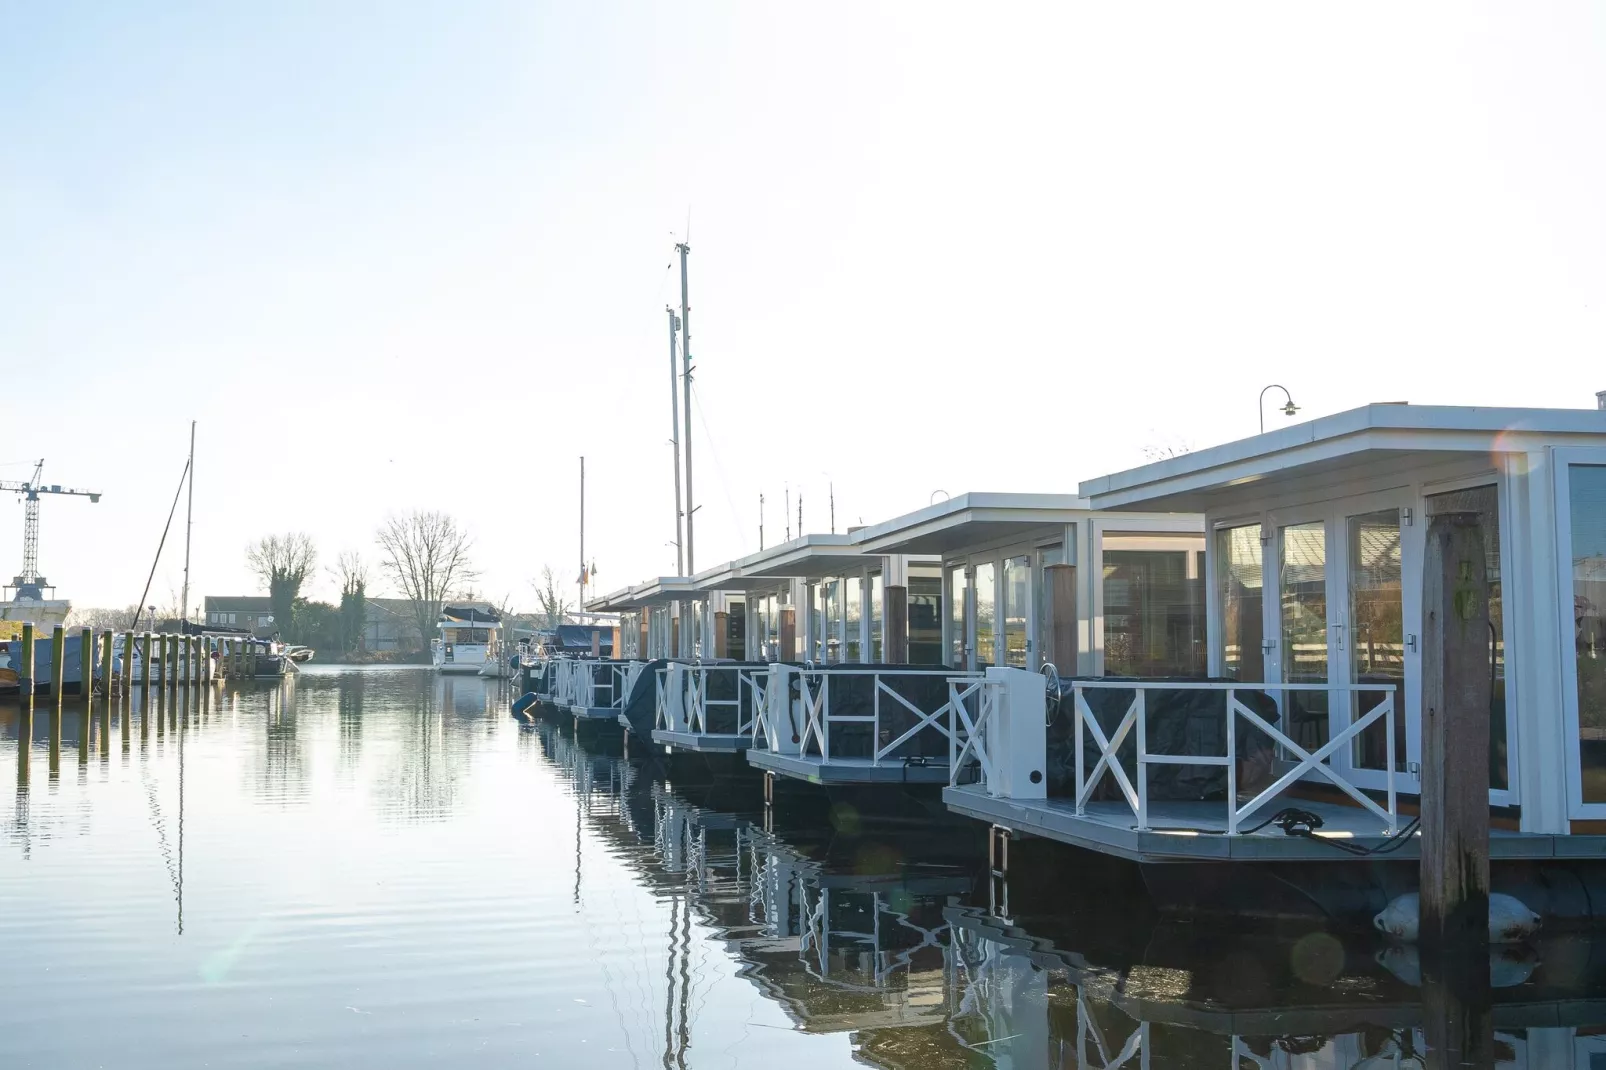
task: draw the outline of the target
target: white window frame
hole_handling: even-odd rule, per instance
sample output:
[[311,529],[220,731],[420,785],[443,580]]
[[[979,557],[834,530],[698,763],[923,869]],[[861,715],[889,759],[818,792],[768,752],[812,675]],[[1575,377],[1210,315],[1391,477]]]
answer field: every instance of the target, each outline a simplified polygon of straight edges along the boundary
[[[1554,534],[1557,557],[1558,609],[1562,640],[1561,685],[1564,714],[1568,816],[1574,820],[1606,820],[1606,803],[1587,803],[1582,800],[1580,729],[1580,715],[1577,691],[1576,643],[1574,638],[1571,511],[1570,490],[1570,471],[1573,466],[1606,466],[1606,448],[1576,447],[1557,447],[1552,452],[1555,521]],[[1508,663],[1508,678],[1512,669]]]

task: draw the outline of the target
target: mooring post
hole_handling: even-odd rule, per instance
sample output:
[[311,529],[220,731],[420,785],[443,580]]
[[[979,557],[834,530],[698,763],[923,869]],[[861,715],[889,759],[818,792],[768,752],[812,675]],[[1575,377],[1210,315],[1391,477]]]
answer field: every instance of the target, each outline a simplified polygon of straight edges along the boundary
[[1421,727],[1422,753],[1419,938],[1423,964],[1427,1040],[1437,1052],[1460,1052],[1474,1059],[1492,1049],[1489,960],[1489,730],[1493,647],[1486,552],[1479,513],[1449,513],[1432,517],[1428,528],[1424,563]]
[[120,680],[125,694],[129,693],[132,688],[132,677],[135,649],[135,634],[132,630],[128,630],[123,633]]
[[148,709],[149,703],[148,696],[152,674],[152,633],[147,631],[142,634],[140,642],[140,660],[141,664],[140,679],[140,687],[147,695],[145,705]]
[[907,586],[894,584],[883,587],[883,639],[882,660],[889,664],[909,664]]
[[21,648],[18,661],[19,695],[27,705],[31,703],[35,690],[34,670],[35,666],[35,645],[34,624],[24,623],[21,630]]
[[775,660],[785,662],[797,659],[796,642],[796,610],[791,605],[779,608],[778,640],[780,649]]
[[92,701],[95,661],[94,632],[86,627],[80,630],[79,642],[80,662],[80,696],[86,705]]
[[51,653],[51,677],[52,697],[57,707],[62,704],[64,681],[65,643],[65,628],[61,625],[55,625],[52,630]]
[[109,708],[115,688],[114,683],[114,634],[109,630],[104,630],[101,636],[100,662],[101,666],[100,677],[107,704]]

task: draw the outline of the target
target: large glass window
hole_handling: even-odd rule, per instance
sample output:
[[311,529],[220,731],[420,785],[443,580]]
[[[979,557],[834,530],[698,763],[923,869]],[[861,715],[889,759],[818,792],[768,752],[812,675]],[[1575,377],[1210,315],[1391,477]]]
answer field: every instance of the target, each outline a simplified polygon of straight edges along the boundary
[[862,600],[863,582],[860,577],[849,577],[844,581],[844,629],[841,649],[843,653],[842,660],[851,663],[858,663],[864,661],[861,644],[861,630],[863,606]]
[[1204,536],[1142,536],[1106,535],[1103,539],[1103,578],[1105,669],[1107,675],[1146,677],[1177,676],[1202,676],[1206,670],[1205,621],[1201,562]]
[[1571,565],[1573,580],[1574,631],[1580,746],[1582,798],[1585,803],[1606,803],[1606,466],[1577,466],[1569,468],[1571,524]]
[[[1280,641],[1283,682],[1291,683],[1328,683],[1328,617],[1326,575],[1327,549],[1325,523],[1316,522],[1282,528],[1279,549]],[[1285,693],[1292,739],[1310,750],[1328,739],[1328,703],[1325,691],[1299,691]]]
[[1003,607],[1004,665],[1022,668],[1028,667],[1027,622],[1031,561],[1027,555],[1004,560]]
[[[1035,590],[1039,593],[1033,609],[1037,624],[1037,634],[1039,638],[1040,659],[1053,660],[1053,651],[1048,644],[1052,630],[1050,616],[1053,611],[1052,597],[1049,590],[1047,569],[1051,566],[1065,563],[1063,548],[1060,544],[1042,548],[1039,552],[1040,567]],[[1074,666],[1056,666],[1068,675],[1074,672]]]
[[1479,514],[1485,552],[1485,572],[1488,585],[1490,623],[1491,707],[1489,713],[1490,750],[1490,787],[1501,791],[1509,787],[1505,649],[1503,625],[1503,593],[1501,581],[1501,545],[1497,488],[1493,484],[1427,496],[1426,511],[1428,517],[1454,512]]
[[[1396,771],[1407,769],[1406,736],[1406,707],[1404,699],[1404,647],[1401,540],[1398,508],[1347,517],[1349,624],[1348,643],[1353,683],[1393,683],[1396,687],[1393,722]],[[1387,769],[1388,724],[1379,720],[1354,741],[1353,762],[1358,769]],[[1384,695],[1374,692],[1357,692],[1350,697],[1351,716],[1358,719],[1384,701]]]
[[951,568],[949,575],[948,602],[950,638],[949,663],[953,668],[966,669],[966,604],[968,588],[968,581],[964,566]]
[[933,565],[911,565],[908,569],[908,619],[909,663],[914,664],[942,664],[942,575],[940,567]]
[[883,661],[883,622],[884,618],[883,605],[884,601],[883,578],[881,573],[875,572],[869,578],[870,626],[870,644],[869,661],[877,663]]
[[996,658],[995,642],[997,618],[997,570],[992,561],[974,566],[975,582],[976,628],[975,647],[975,656],[978,669],[995,664]]
[[1254,524],[1218,530],[1215,535],[1218,587],[1222,625],[1220,630],[1223,674],[1226,678],[1247,682],[1262,682],[1264,678],[1263,640],[1264,636],[1264,585],[1261,524]]

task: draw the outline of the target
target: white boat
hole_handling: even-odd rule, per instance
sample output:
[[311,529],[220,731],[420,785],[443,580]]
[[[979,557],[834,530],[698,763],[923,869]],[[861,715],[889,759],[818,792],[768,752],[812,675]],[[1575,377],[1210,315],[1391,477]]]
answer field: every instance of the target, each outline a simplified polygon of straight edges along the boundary
[[432,643],[432,662],[435,669],[443,673],[477,674],[489,663],[494,664],[500,656],[500,619],[495,611],[483,607],[443,606],[438,623],[439,635]]

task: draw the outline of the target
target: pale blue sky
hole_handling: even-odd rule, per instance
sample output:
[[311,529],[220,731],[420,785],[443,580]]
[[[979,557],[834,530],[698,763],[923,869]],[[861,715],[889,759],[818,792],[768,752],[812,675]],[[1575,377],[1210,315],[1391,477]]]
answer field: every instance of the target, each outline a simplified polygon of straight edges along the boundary
[[[47,457],[49,479],[104,490],[102,503],[46,503],[42,570],[79,604],[124,604],[138,596],[182,460],[189,418],[200,419],[194,594],[247,592],[242,547],[267,531],[308,530],[330,560],[345,547],[371,551],[371,531],[389,508],[443,507],[474,528],[485,592],[524,603],[544,562],[574,575],[577,454],[589,455],[588,543],[605,590],[673,569],[665,320],[672,243],[691,213],[693,332],[703,416],[695,425],[701,567],[756,549],[757,494],[769,497],[769,539],[780,536],[783,487],[804,488],[807,528],[826,528],[825,487],[835,481],[839,528],[924,506],[934,488],[1074,491],[1079,480],[1139,462],[1147,444],[1207,445],[1253,432],[1259,387],[1280,380],[1314,416],[1374,400],[1584,406],[1606,385],[1606,129],[1606,15],[1598,5],[885,5],[391,3],[0,5],[0,349],[10,386],[0,463]],[[0,572],[20,564],[21,509],[0,510]],[[177,587],[177,555],[170,551],[157,588]]]

